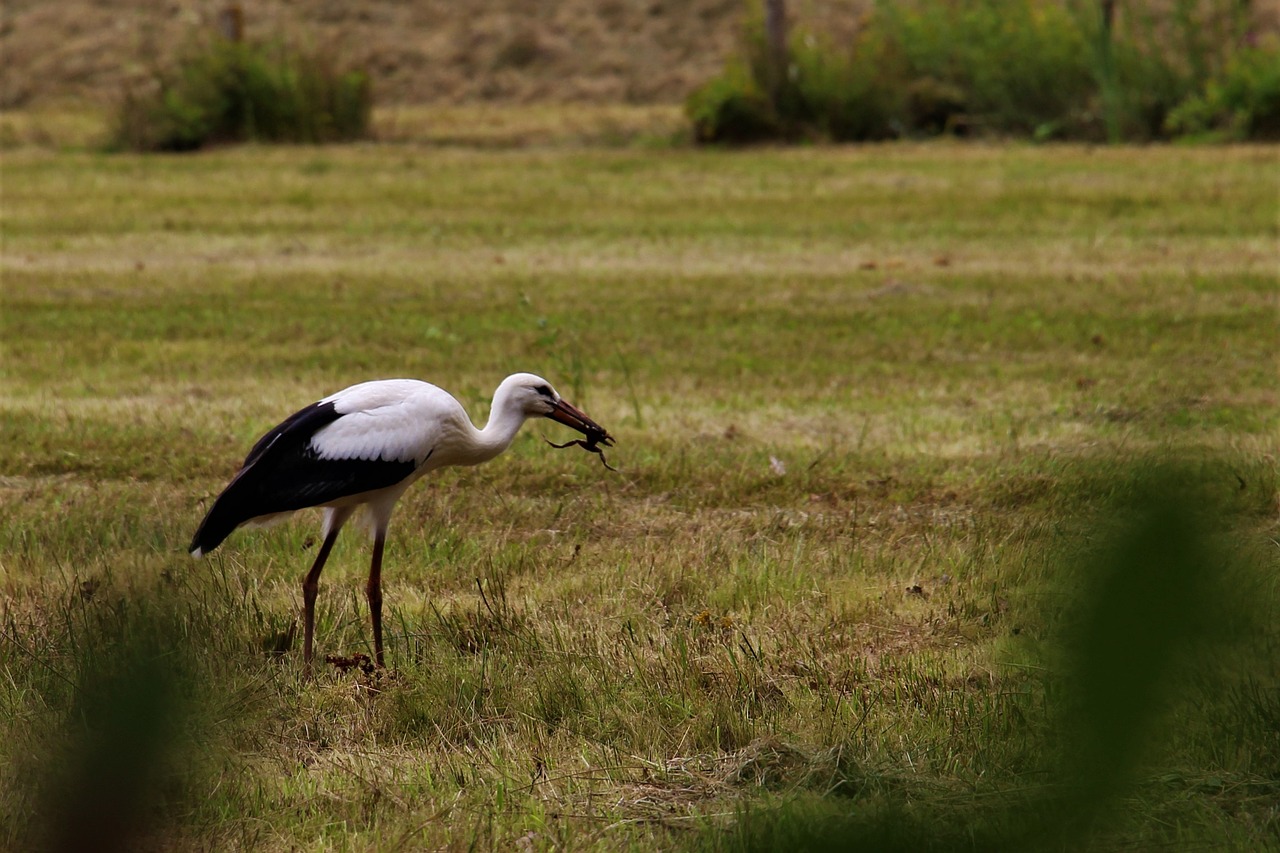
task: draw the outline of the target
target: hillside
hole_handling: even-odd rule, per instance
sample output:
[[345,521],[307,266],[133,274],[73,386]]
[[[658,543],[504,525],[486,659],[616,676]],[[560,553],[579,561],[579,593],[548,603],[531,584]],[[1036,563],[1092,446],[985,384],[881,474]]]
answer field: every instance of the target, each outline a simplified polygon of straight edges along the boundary
[[[745,4],[740,0],[555,0],[535,4],[516,0],[472,0],[464,4],[439,0],[320,0],[304,3],[274,2],[243,3],[249,36],[288,34],[335,46],[345,57],[372,70],[383,103],[442,103],[470,101],[546,101],[658,103],[678,101],[700,81],[715,73],[735,44]],[[65,99],[97,101],[115,96],[129,76],[145,73],[148,66],[168,58],[196,33],[212,31],[225,0],[7,0],[0,21],[0,49],[5,69],[0,90],[0,107],[21,107]],[[858,0],[840,0],[831,12],[849,14]]]
[[[458,3],[447,0],[241,0],[249,37],[285,36],[331,46],[339,56],[372,72],[378,101],[384,105],[507,103],[674,104],[719,70],[739,40],[745,12],[760,5],[758,0],[485,0]],[[231,0],[7,0],[0,8],[0,110],[69,102],[106,103],[119,96],[127,83],[166,63],[189,41],[216,31],[216,20]],[[839,43],[843,35],[853,33],[873,0],[788,0],[792,18]],[[1195,16],[1221,19],[1235,8],[1247,9],[1255,32],[1274,31],[1280,23],[1280,0],[1254,0],[1233,8],[1228,0],[1197,0]],[[1148,0],[1128,7],[1141,28],[1175,16],[1176,0]]]

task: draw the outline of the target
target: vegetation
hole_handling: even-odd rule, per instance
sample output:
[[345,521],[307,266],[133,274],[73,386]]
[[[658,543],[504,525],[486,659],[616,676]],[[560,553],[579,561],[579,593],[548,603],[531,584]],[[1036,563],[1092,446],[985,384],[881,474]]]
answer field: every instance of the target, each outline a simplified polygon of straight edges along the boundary
[[1260,46],[1244,48],[1229,59],[1220,76],[1208,83],[1203,94],[1189,98],[1173,111],[1165,124],[1173,131],[1188,134],[1213,134],[1231,140],[1254,139],[1280,140],[1280,43],[1273,37]]
[[293,48],[281,41],[261,42],[217,38],[194,46],[179,59],[175,68],[156,72],[144,88],[131,89],[120,103],[112,136],[113,146],[140,151],[189,151],[212,143],[242,141],[317,143],[357,139],[367,134],[373,100],[368,75],[361,71],[343,69],[337,59],[326,50]]
[[[850,840],[880,848],[1259,847],[1276,838],[1280,766],[1274,252],[1278,208],[1265,149],[918,146],[737,152],[550,149],[482,151],[387,146],[220,149],[184,159],[20,149],[6,151],[0,405],[0,847],[122,849],[810,849]],[[613,475],[588,454],[545,446],[559,427],[532,425],[501,461],[421,482],[400,506],[387,552],[388,673],[328,670],[304,681],[294,631],[301,577],[316,547],[314,513],[271,530],[242,532],[200,563],[183,550],[202,512],[258,433],[315,396],[370,377],[424,376],[454,391],[478,420],[495,383],[515,368],[541,372],[618,436]],[[354,534],[340,541],[322,582],[317,643],[324,653],[368,650],[362,586],[369,546]]]
[[1274,34],[1260,35],[1246,5],[1233,0],[1182,0],[1170,3],[1117,4],[1090,0],[982,0],[968,4],[940,0],[876,2],[857,33],[843,43],[797,25],[791,35],[786,74],[779,74],[758,16],[747,25],[743,51],[721,74],[691,95],[686,106],[698,140],[706,142],[750,142],[765,139],[831,139],[835,141],[976,134],[1044,139],[1147,140],[1213,132],[1228,139],[1274,139],[1280,119],[1280,100],[1276,96],[1280,51]]

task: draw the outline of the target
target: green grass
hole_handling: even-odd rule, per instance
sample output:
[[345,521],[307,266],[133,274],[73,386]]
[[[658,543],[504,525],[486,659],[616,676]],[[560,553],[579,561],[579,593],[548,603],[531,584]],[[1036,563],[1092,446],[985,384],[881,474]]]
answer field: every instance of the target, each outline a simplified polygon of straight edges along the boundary
[[[9,149],[4,161],[0,477],[0,826],[6,847],[74,842],[73,828],[166,849],[821,849],[852,838],[879,848],[1169,845],[1253,848],[1275,841],[1280,768],[1277,608],[1276,201],[1269,149],[1087,149],[932,145],[746,152],[557,148],[481,151],[389,144],[312,150],[246,148],[175,158]],[[198,564],[183,552],[193,528],[255,438],[289,412],[351,382],[394,375],[427,378],[454,392],[478,421],[498,380],[513,370],[539,371],[619,437],[610,474],[592,456],[545,447],[558,428],[531,423],[506,457],[476,469],[444,472],[412,489],[396,512],[385,569],[390,672],[372,679],[328,670],[307,682],[289,635],[316,537],[315,514],[266,531],[242,531]],[[1138,592],[1121,585],[1119,628],[1088,594],[1094,566],[1129,566],[1127,520],[1150,466],[1170,464],[1213,527],[1196,568],[1221,566],[1198,600],[1232,630],[1195,634],[1198,652],[1126,657],[1128,633],[1164,624],[1142,591],[1183,582],[1160,571]],[[1073,801],[1070,751],[1090,729],[1070,716],[1090,651],[1072,652],[1073,625],[1117,631],[1116,660],[1151,669],[1151,696],[1117,726],[1134,756],[1113,766],[1116,799],[1097,808]],[[364,536],[348,533],[321,580],[319,653],[368,651]],[[1088,696],[1119,702],[1127,677]]]

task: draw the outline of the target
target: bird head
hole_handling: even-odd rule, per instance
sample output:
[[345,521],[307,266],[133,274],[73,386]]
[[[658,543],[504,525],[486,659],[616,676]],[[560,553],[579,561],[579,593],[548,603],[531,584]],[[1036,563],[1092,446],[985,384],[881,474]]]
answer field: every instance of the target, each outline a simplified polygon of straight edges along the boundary
[[510,376],[499,387],[499,395],[508,397],[527,417],[546,417],[570,427],[582,433],[595,443],[611,446],[614,439],[605,429],[576,407],[564,400],[548,381],[534,374],[523,373]]

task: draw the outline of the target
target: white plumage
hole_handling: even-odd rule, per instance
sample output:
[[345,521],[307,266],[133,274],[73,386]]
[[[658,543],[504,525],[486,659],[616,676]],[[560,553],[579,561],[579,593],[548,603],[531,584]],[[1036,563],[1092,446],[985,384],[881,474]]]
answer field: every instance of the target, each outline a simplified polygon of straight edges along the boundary
[[546,416],[586,434],[589,449],[614,441],[606,430],[559,396],[546,380],[529,373],[508,376],[495,392],[489,421],[482,430],[475,427],[458,401],[437,386],[411,379],[380,380],[353,385],[298,411],[264,435],[251,449],[240,470],[216,500],[193,537],[190,550],[196,558],[213,550],[238,526],[274,520],[306,507],[325,507],[322,546],[304,582],[304,658],[309,668],[312,655],[315,600],[319,575],[342,526],[360,505],[368,509],[375,542],[367,591],[370,605],[376,663],[383,666],[380,575],[383,546],[393,507],[405,490],[418,478],[440,467],[477,464],[495,457],[509,446],[526,419]]
[[472,425],[464,410],[452,396],[434,385],[416,380],[400,379],[368,382],[355,385],[327,397],[320,403],[332,403],[339,418],[316,432],[311,442],[321,458],[344,459],[384,459],[422,463],[435,445],[454,432],[463,432]]

